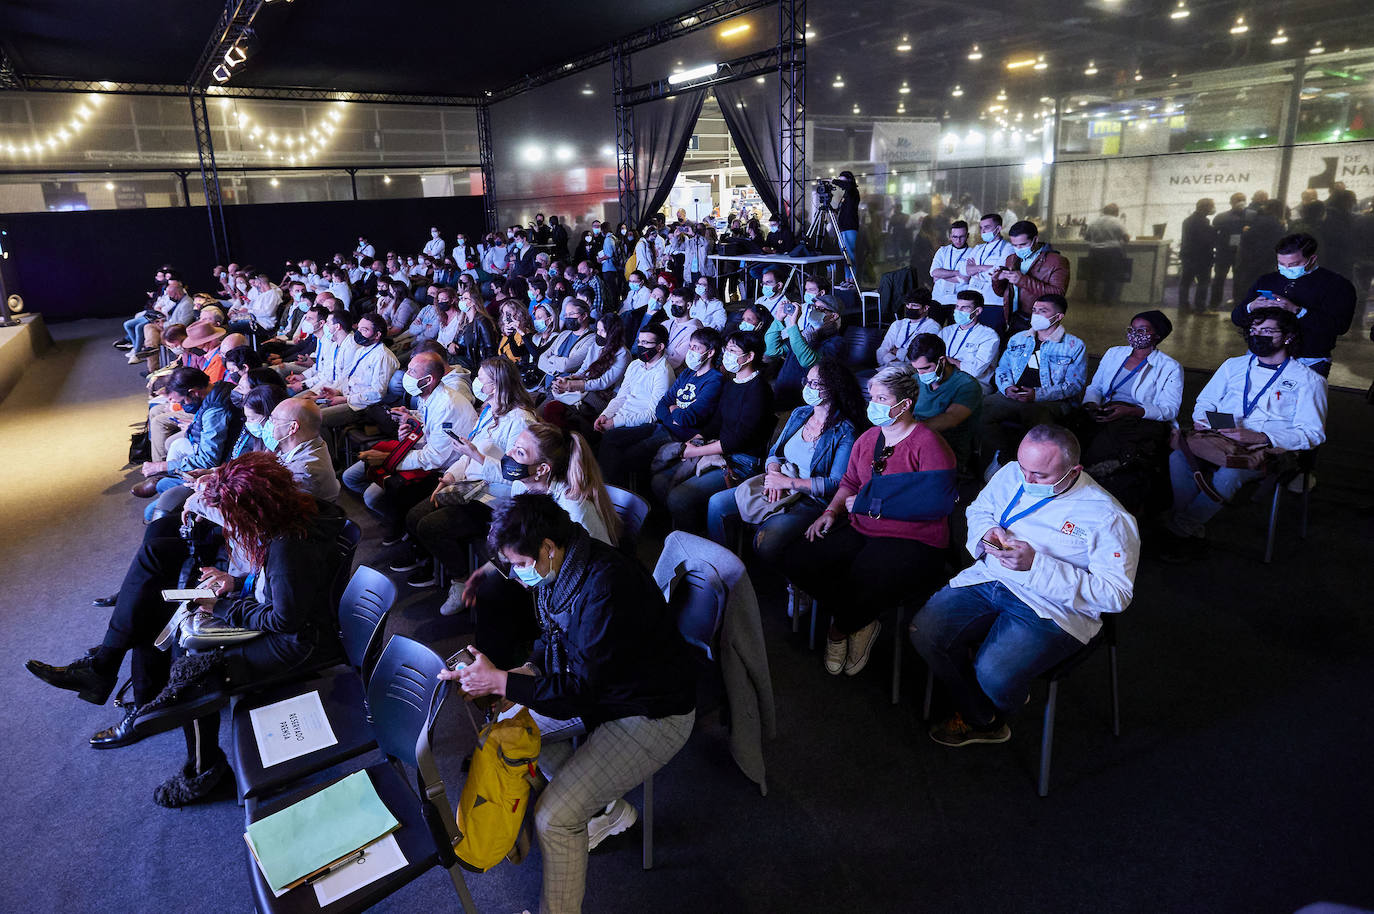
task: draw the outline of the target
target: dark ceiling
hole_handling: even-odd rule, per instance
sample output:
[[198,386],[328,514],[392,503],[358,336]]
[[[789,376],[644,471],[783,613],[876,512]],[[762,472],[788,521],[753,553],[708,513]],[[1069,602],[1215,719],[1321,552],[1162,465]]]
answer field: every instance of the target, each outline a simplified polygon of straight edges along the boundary
[[[234,76],[233,84],[256,87],[300,87],[376,93],[472,95],[509,86],[531,73],[600,49],[618,38],[700,7],[703,0],[578,0],[574,2],[434,2],[430,0],[298,0],[268,4],[258,15],[246,65]],[[0,45],[21,75],[122,82],[183,83],[189,78],[222,11],[222,0],[5,0],[0,5]]]

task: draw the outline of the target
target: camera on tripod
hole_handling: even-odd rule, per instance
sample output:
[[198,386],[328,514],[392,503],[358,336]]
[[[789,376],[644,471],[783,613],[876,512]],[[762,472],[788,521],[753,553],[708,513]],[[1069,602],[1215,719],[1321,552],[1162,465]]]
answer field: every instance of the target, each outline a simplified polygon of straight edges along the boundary
[[818,178],[815,183],[815,191],[817,198],[819,207],[829,207],[833,198],[834,188],[834,184],[831,180],[823,178]]

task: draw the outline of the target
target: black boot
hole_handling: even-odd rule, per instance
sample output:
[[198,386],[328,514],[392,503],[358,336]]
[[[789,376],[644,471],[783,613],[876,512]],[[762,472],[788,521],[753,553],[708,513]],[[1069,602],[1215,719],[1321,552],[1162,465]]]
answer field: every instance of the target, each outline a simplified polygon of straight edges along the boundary
[[188,761],[179,773],[155,788],[154,799],[157,804],[166,808],[177,808],[201,801],[211,795],[230,771],[224,752],[218,752],[217,758],[204,770],[197,772],[193,763]]
[[93,652],[65,666],[54,666],[35,660],[28,660],[25,665],[27,670],[37,677],[53,686],[77,692],[79,698],[101,706],[107,701],[117,682],[117,669],[112,671],[104,668],[98,652]]

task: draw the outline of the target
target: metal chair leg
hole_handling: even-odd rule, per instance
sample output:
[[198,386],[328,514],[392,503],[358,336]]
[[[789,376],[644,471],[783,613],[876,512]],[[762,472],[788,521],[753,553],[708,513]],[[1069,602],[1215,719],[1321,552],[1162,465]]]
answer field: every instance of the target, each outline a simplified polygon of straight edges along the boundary
[[647,871],[653,867],[653,821],[654,817],[653,804],[653,775],[650,775],[643,784],[643,812],[642,819],[643,825],[642,848],[642,868]]
[[809,609],[811,615],[810,622],[810,630],[808,646],[810,651],[814,651],[816,646],[818,618],[820,614],[818,603],[814,598],[811,598]]
[[928,722],[931,717],[931,711],[933,691],[935,684],[935,676],[932,668],[928,668],[926,682],[922,711],[922,720]]
[[1270,564],[1272,560],[1275,542],[1277,522],[1282,486],[1276,482],[1272,499],[1271,506],[1264,559],[1264,564]]
[[800,613],[800,602],[795,589],[789,581],[787,588],[787,604],[792,626],[792,631],[794,635],[799,631],[800,623],[799,617]]
[[1108,644],[1109,659],[1112,711],[1112,730],[1115,737],[1120,737],[1119,685],[1118,672],[1118,659],[1117,648],[1115,644]]
[[1052,748],[1058,686],[1058,682],[1053,680],[1049,684],[1047,700],[1044,715],[1038,784],[1038,795],[1043,798],[1048,795]]
[[893,663],[891,693],[891,703],[896,706],[900,701],[900,686],[902,655],[902,622],[903,614],[902,607],[900,603],[895,609],[893,631],[894,644],[893,651]]

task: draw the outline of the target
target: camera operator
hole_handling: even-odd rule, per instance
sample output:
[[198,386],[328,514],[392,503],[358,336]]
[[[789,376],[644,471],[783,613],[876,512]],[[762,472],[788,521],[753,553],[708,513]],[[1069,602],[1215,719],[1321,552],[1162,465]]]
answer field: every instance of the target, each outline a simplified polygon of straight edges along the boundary
[[851,171],[844,170],[833,180],[833,184],[843,192],[837,208],[837,220],[840,244],[844,249],[853,268],[852,280],[857,286],[859,276],[862,271],[858,256],[857,245],[859,234],[859,193],[856,179]]

